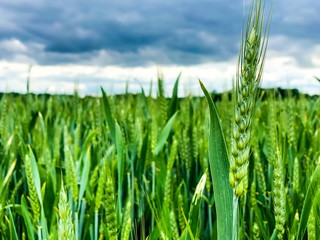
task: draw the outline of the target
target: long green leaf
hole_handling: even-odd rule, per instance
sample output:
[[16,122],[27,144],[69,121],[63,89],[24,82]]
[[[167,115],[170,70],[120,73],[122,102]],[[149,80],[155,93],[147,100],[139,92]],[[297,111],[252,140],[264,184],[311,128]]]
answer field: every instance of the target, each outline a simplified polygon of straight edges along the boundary
[[233,195],[231,186],[229,182],[229,164],[226,146],[219,118],[216,108],[210,95],[204,86],[201,81],[199,81],[208,103],[210,112],[210,119],[209,152],[209,162],[212,180],[213,180],[214,196],[217,215],[217,222],[218,240],[227,239],[232,239],[233,217]]
[[149,122],[151,121],[151,117],[150,110],[149,110],[147,98],[143,89],[142,87],[141,89],[141,95],[139,96],[142,103],[141,102],[141,107],[142,109],[146,120]]
[[9,235],[11,235],[11,239],[14,240],[19,240],[15,224],[13,216],[10,208],[8,208],[9,218],[10,219],[9,224],[11,234]]
[[101,87],[104,110],[106,118],[111,134],[112,139],[115,143],[115,121],[113,117],[112,118],[112,114],[109,102],[108,101],[106,94],[102,87]]
[[306,229],[309,216],[313,203],[314,198],[317,194],[318,191],[319,193],[320,175],[320,165],[317,165],[317,166],[311,178],[304,201],[298,230],[297,239],[302,240]]
[[163,147],[164,146],[166,141],[169,136],[170,132],[172,128],[172,126],[178,113],[177,111],[168,121],[162,130],[159,136],[158,141],[155,148],[153,152],[154,155],[158,155],[161,151]]
[[121,218],[122,200],[123,192],[122,194],[123,188],[123,180],[125,175],[124,170],[125,169],[124,146],[125,146],[123,137],[121,129],[118,123],[115,120],[115,138],[116,142],[115,142],[117,154],[118,179],[118,193],[117,210],[117,214],[119,222],[120,222]]
[[0,194],[2,194],[3,189],[7,189],[5,188],[7,183],[8,183],[12,176],[13,171],[14,172],[17,160],[13,161],[4,179],[0,185]]
[[85,155],[91,144],[92,144],[94,137],[96,137],[96,136],[98,132],[97,130],[91,130],[87,136],[86,135],[85,141],[82,147],[82,155]]
[[29,239],[33,240],[35,239],[34,234],[34,232],[35,230],[29,215],[28,208],[24,195],[22,195],[21,200],[21,210],[25,225],[27,230],[28,236]]
[[169,105],[168,113],[168,117],[171,117],[178,109],[178,88],[180,77],[181,77],[181,73],[180,72],[175,82],[173,90],[171,99]]
[[81,178],[80,183],[79,199],[79,203],[78,205],[80,211],[81,201],[82,199],[86,188],[87,186],[88,181],[89,177],[90,165],[90,149],[89,147],[86,153],[83,158],[84,166],[82,170]]

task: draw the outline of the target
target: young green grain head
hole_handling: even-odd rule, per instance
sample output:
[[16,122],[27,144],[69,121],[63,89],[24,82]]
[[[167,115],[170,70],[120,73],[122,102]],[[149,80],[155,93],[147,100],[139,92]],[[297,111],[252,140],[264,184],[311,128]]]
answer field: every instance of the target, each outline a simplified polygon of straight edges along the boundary
[[175,138],[173,141],[169,159],[168,161],[167,170],[165,181],[164,196],[164,205],[165,203],[167,207],[170,206],[171,202],[172,194],[172,170],[177,154],[177,146],[178,142]]
[[281,154],[279,148],[277,148],[275,156],[276,156],[274,163],[274,171],[273,175],[274,179],[273,189],[274,207],[274,211],[276,228],[278,232],[277,237],[278,235],[278,239],[283,239],[283,235],[285,230],[286,212],[285,206],[286,202],[286,195],[285,197],[286,190],[284,184],[284,175],[285,177],[283,166],[283,162]]
[[60,194],[58,206],[59,219],[58,222],[58,239],[61,240],[73,240],[74,238],[74,231],[72,221],[72,215],[70,207],[68,202],[67,195],[66,193],[62,181],[62,185],[60,190]]
[[66,177],[66,181],[67,185],[70,189],[71,190],[74,201],[77,202],[78,198],[78,192],[79,194],[77,178],[76,173],[76,169],[75,164],[73,159],[73,155],[69,147],[68,140],[68,134],[66,128],[64,130],[64,151],[65,159]]
[[107,174],[105,186],[105,200],[104,204],[106,221],[107,223],[107,227],[109,238],[111,240],[116,240],[118,237],[117,219],[116,216],[116,210],[115,205],[116,207],[114,184],[113,179],[109,171]]
[[35,183],[35,180],[33,176],[32,171],[30,156],[26,154],[25,159],[25,169],[29,194],[28,198],[30,202],[31,207],[33,216],[33,222],[35,225],[39,223],[38,222],[40,217],[40,204],[37,195]]
[[179,239],[179,235],[178,228],[176,220],[175,214],[173,210],[171,210],[170,213],[170,230],[172,234],[172,239],[177,240],[175,239]]
[[252,117],[253,117],[256,98],[261,80],[267,44],[267,38],[264,32],[263,34],[264,12],[262,0],[258,1],[254,1],[251,5],[251,7],[245,35],[242,41],[239,58],[237,78],[236,77],[234,118],[231,141],[230,183],[234,189],[235,196],[238,197],[245,194],[247,187],[247,180],[250,148],[251,128]]
[[121,239],[125,240],[129,240],[130,236],[131,229],[132,217],[132,206],[129,198],[128,201],[127,201],[124,213],[122,229],[121,230]]

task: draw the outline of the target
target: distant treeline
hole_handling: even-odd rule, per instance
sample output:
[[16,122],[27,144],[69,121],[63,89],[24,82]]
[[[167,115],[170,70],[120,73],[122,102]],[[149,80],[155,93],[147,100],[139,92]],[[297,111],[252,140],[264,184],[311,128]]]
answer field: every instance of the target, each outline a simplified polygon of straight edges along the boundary
[[[304,97],[308,99],[315,99],[319,97],[319,95],[310,95],[305,93],[301,93],[298,89],[291,89],[273,88],[263,89],[265,88],[260,88],[260,93],[259,98],[262,100],[266,100],[269,93],[275,93],[276,98],[280,98],[284,99],[290,97],[291,99],[291,97],[295,98]],[[30,95],[35,96],[47,98],[48,98],[53,95],[51,94],[45,93],[36,94],[32,93],[24,94],[12,92],[7,93],[1,92],[0,93],[0,98],[5,94],[12,96]],[[232,91],[228,91],[220,93],[214,91],[211,93],[214,101],[220,101],[222,100],[222,96],[227,95],[227,97],[230,101],[232,98]],[[139,95],[142,93],[126,93],[122,94],[115,94],[114,96],[119,98],[124,97],[130,95],[134,96],[135,95]],[[71,97],[76,94],[78,93],[74,93],[73,95],[65,94],[53,94],[54,95],[58,95],[61,97]],[[96,98],[101,96],[86,96],[83,98]],[[194,98],[200,97],[198,96],[194,96]],[[167,96],[168,99],[171,96]]]

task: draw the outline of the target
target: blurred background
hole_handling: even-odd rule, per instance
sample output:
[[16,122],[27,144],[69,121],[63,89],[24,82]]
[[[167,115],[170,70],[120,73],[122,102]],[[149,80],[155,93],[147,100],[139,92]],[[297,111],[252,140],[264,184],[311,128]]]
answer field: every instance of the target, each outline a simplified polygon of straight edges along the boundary
[[[166,93],[169,97],[175,80],[181,71],[179,96],[202,94],[197,79],[202,80],[209,90],[219,92],[230,90],[235,76],[241,36],[242,25],[246,20],[248,4],[241,0],[230,1],[218,0],[152,0],[94,0],[90,1],[78,0],[58,0],[54,1],[34,0],[0,0],[0,91],[26,93],[26,81],[30,78],[30,91],[37,93],[73,93],[76,88],[81,95],[100,95],[100,85],[110,94],[124,93],[126,88],[132,93],[141,92],[141,87],[148,92],[152,81],[154,86],[159,71],[164,75]],[[320,83],[314,78],[320,76],[320,1],[308,0],[283,1],[272,1],[272,19],[262,87],[269,88],[277,87],[288,88],[296,88],[300,91],[311,94],[320,94]],[[271,5],[267,1],[265,13],[267,17]]]

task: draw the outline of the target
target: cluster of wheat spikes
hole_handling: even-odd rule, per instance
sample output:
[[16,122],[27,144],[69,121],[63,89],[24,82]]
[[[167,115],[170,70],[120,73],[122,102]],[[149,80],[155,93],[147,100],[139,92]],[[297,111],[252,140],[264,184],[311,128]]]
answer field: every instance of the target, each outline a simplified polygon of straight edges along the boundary
[[237,79],[234,91],[221,94],[209,94],[202,84],[205,98],[189,96],[178,99],[179,75],[169,98],[164,91],[164,80],[160,73],[157,84],[157,97],[153,98],[151,93],[129,94],[109,96],[101,89],[102,97],[79,97],[76,91],[72,96],[60,95],[8,94],[0,94],[0,239],[62,240],[143,239],[191,239],[320,239],[320,120],[320,96],[312,97],[287,90],[258,90],[261,77],[267,43],[268,28],[263,23],[264,2],[254,1],[251,6],[240,53]]
[[[220,113],[221,120],[208,112],[206,100],[200,97],[188,97],[181,99],[177,98],[178,82],[171,98],[161,98],[167,114],[156,110],[160,100],[144,94],[112,96],[78,98],[78,96],[17,95],[9,94],[1,95],[0,138],[0,239],[7,239],[212,239],[230,239],[235,235],[240,239],[267,239],[272,238],[295,239],[315,239],[319,238],[320,170],[319,164],[320,124],[317,118],[320,113],[320,98],[269,90],[262,93],[256,101],[251,127],[251,144],[247,174],[248,187],[238,202],[237,219],[237,235],[233,233],[234,210],[233,197],[234,191],[229,182],[229,157],[227,147],[232,145],[229,136],[233,129],[229,118],[233,115],[231,92],[213,96],[216,101],[216,113]],[[207,126],[210,122],[210,132]]]

